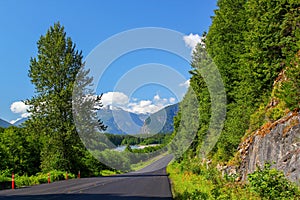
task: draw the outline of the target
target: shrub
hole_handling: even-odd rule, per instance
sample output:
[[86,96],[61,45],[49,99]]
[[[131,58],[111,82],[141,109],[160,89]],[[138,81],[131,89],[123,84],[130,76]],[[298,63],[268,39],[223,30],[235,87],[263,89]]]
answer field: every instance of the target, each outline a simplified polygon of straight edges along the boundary
[[251,174],[248,175],[248,178],[250,185],[251,190],[256,193],[260,195],[261,198],[266,199],[291,199],[291,197],[300,198],[300,193],[298,188],[292,183],[287,180],[284,175],[283,172],[277,170],[273,168],[271,170],[271,164],[267,163],[266,163],[264,167],[265,168],[260,168]]

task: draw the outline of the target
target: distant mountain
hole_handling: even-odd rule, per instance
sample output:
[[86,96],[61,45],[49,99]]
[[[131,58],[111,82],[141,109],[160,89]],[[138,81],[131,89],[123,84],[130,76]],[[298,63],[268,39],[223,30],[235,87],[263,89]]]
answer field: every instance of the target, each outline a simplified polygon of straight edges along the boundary
[[[124,110],[120,108],[109,106],[104,107],[98,111],[98,118],[100,118],[107,127],[106,133],[119,134],[127,134],[150,133],[169,133],[173,132],[173,117],[177,114],[178,110],[178,104],[174,104],[166,107],[153,114],[138,114],[129,112]],[[19,127],[29,118],[23,118],[12,124]],[[13,125],[6,122],[9,127]],[[2,123],[0,120],[0,127]]]
[[104,132],[115,134],[135,134],[139,133],[144,123],[144,121],[148,116],[149,115],[141,114],[137,114],[125,111],[124,109],[108,106],[106,106],[98,111],[98,116],[103,122],[107,127],[107,130]]
[[23,118],[16,121],[13,125],[19,127],[26,121],[28,120],[28,117],[24,118]]
[[0,127],[5,128],[12,126],[13,125],[8,122],[4,120],[0,119]]
[[143,126],[141,130],[141,133],[145,134],[146,133],[172,133],[174,129],[173,123],[174,121],[173,117],[174,118],[175,117],[177,113],[179,108],[179,104],[177,103],[178,104],[171,105],[164,108],[155,113],[151,114],[145,121]]

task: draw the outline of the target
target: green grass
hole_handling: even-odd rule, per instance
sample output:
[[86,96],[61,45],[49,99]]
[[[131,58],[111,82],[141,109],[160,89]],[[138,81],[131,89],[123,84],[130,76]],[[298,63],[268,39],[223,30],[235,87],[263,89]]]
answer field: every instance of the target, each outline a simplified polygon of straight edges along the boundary
[[101,176],[109,176],[119,174],[122,172],[116,171],[107,170],[103,170],[100,172]]
[[172,189],[173,196],[176,198],[182,195],[186,192],[191,193],[199,189],[200,188],[202,193],[209,193],[213,188],[213,184],[209,181],[204,179],[204,177],[195,175],[192,173],[187,171],[183,172],[179,169],[180,167],[178,163],[174,162],[167,167],[167,172],[171,181]]
[[[43,173],[41,172],[31,176],[23,175],[21,176],[17,174],[15,176],[15,187],[18,188],[26,186],[30,186],[40,184],[49,182],[48,181],[48,173]],[[66,179],[66,172],[59,171],[55,170],[51,171],[50,172],[50,181],[52,182]],[[11,182],[12,179],[11,174],[4,171],[0,174],[0,184],[4,184],[6,185],[9,187],[5,187],[1,188],[0,189],[6,189],[11,188],[11,184],[7,184],[7,182]],[[73,179],[77,177],[74,174],[68,173],[68,179]]]
[[200,172],[196,174],[189,169],[183,169],[181,165],[173,161],[167,168],[172,187],[172,191],[174,199],[178,199],[182,200],[186,199],[191,200],[196,199],[215,200],[213,199],[244,200],[255,200],[262,199],[252,192],[250,190],[246,185],[234,182],[233,180],[227,180],[216,170],[214,168],[208,169],[204,166],[197,166],[200,168],[194,171]]

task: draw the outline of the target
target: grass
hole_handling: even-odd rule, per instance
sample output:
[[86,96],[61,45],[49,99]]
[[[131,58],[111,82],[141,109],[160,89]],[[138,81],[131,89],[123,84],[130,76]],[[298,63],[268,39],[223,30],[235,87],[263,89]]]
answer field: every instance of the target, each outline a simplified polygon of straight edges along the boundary
[[118,174],[122,173],[118,171],[107,170],[103,170],[100,172],[101,176],[109,176]]
[[[18,188],[26,186],[31,186],[46,183],[48,182],[48,173],[43,173],[41,172],[31,176],[23,175],[21,176],[17,174],[15,174],[15,187]],[[0,183],[2,186],[0,189],[10,189],[11,187],[11,183],[12,179],[11,174],[4,171],[3,171],[1,175],[0,176]],[[54,171],[50,171],[50,181],[52,182],[66,179],[66,172],[58,171],[56,170],[52,170]],[[77,177],[74,174],[68,173],[68,179],[73,179]]]
[[200,188],[202,193],[209,193],[213,188],[213,184],[209,181],[204,179],[204,177],[195,175],[191,172],[185,171],[186,172],[181,172],[180,167],[178,163],[174,162],[167,167],[167,172],[171,181],[173,195],[175,198],[182,195],[186,192],[191,193],[199,189]]
[[233,178],[230,180],[222,177],[222,176],[216,169],[212,168],[208,169],[204,166],[198,166],[199,169],[195,170],[200,172],[198,174],[194,173],[189,169],[183,169],[181,164],[173,162],[167,168],[172,187],[172,192],[174,199],[178,199],[182,200],[186,199],[190,200],[197,199],[213,200],[215,199],[250,200],[255,200],[262,199],[252,192],[250,190],[246,185],[234,182]]

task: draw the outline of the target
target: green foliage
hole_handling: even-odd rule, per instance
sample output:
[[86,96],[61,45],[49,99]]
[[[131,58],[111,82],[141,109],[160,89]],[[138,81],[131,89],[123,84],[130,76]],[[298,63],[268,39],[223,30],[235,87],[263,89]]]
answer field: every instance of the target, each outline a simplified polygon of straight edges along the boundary
[[123,151],[128,152],[132,152],[132,150],[131,146],[127,144],[125,150]]
[[[277,96],[285,102],[287,106],[290,110],[299,109],[300,107],[300,65],[299,67],[300,59],[300,51],[299,51],[288,67],[287,66],[286,72],[287,80],[282,82],[282,84],[278,87],[276,91],[275,90]],[[300,39],[300,32],[298,38]],[[299,48],[300,50],[300,45],[299,44]]]
[[140,145],[159,144],[166,144],[170,141],[171,135],[172,134],[159,134],[151,135],[148,137],[146,136],[149,136],[144,134],[130,135],[121,135],[105,133],[105,135],[115,146],[124,145],[128,145],[126,144],[133,145]]
[[[193,157],[197,150],[201,148],[203,139],[207,133],[212,110],[211,110],[210,94],[204,78],[197,70],[205,68],[207,71],[210,61],[209,55],[218,68],[223,80],[227,97],[227,116],[222,133],[217,145],[211,153],[211,156],[220,161],[227,161],[233,156],[240,141],[247,130],[254,130],[260,127],[267,120],[277,120],[285,114],[284,102],[290,109],[299,108],[299,90],[300,86],[299,81],[299,56],[295,60],[295,55],[299,49],[299,26],[296,21],[299,19],[299,2],[290,0],[282,1],[278,0],[274,1],[262,0],[256,1],[236,0],[232,1],[226,0],[219,0],[218,3],[219,8],[215,12],[215,16],[212,17],[213,21],[208,33],[204,34],[205,50],[199,44],[193,55],[192,68],[191,72],[192,76],[190,83],[191,87],[195,92],[199,101],[199,130],[188,154]],[[281,104],[272,109],[266,110],[264,106],[269,99],[271,95],[273,84],[280,71],[284,69],[288,65],[287,75],[289,80],[282,83],[280,96]],[[180,124],[178,116],[174,124],[176,133],[176,127]],[[188,101],[189,95],[189,91],[183,101]],[[203,56],[206,50],[209,56]]]
[[[208,156],[215,162],[227,162],[233,157],[239,144],[244,136],[258,129],[266,122],[277,120],[284,116],[288,110],[300,109],[300,70],[299,66],[300,32],[299,22],[300,18],[300,2],[295,0],[218,0],[218,8],[212,18],[212,23],[207,34],[203,34],[205,46],[198,45],[193,55],[190,88],[181,103],[184,108],[191,112],[187,105],[191,96],[190,90],[194,90],[199,103],[198,107],[199,115],[199,127],[197,134],[188,150],[178,159],[180,172],[194,178],[179,180],[173,176],[176,182],[180,182],[194,189],[183,189],[179,186],[175,186],[179,192],[179,199],[260,199],[259,194],[252,197],[245,193],[250,193],[248,186],[239,186],[232,182],[233,177],[221,178],[213,170],[201,168],[201,162],[197,161],[202,147],[204,146],[203,142],[208,133],[210,120],[213,110],[210,91],[208,87],[210,82],[207,81],[199,69],[209,70],[210,63],[215,63],[221,75],[227,95],[226,118],[222,132],[217,144]],[[174,120],[174,128],[173,139],[180,131],[181,120],[184,120],[181,109]],[[198,178],[202,181],[195,190],[193,180]],[[293,198],[292,192],[288,192],[281,197]],[[273,193],[278,189],[272,188]],[[283,180],[277,176],[273,178]],[[206,185],[213,184],[212,188]],[[280,77],[280,72],[285,75]],[[275,99],[277,104],[272,104]],[[174,174],[179,174],[178,170]]]
[[[15,174],[15,186],[17,187],[30,186],[44,183],[48,183],[48,173],[42,173],[40,172],[32,176],[24,175],[21,176],[17,174]],[[10,171],[7,170],[2,172],[0,176],[0,183],[1,185],[6,186],[2,188],[5,189],[11,188],[11,177],[12,175]],[[50,174],[50,181],[52,182],[62,180],[66,180],[66,172],[54,170],[49,172]],[[70,173],[68,173],[68,179],[73,179],[77,177],[74,174]],[[2,185],[4,184],[6,184],[6,185]]]
[[287,180],[282,172],[275,169],[271,169],[271,164],[267,163],[266,163],[264,167],[265,168],[260,168],[251,174],[248,175],[248,179],[250,184],[250,187],[252,191],[258,194],[264,199],[289,199],[293,198],[295,199],[300,198],[300,192],[299,188]]
[[286,111],[287,111],[286,108],[287,107],[285,102],[283,101],[282,100],[279,104],[272,108],[268,109],[266,113],[265,113],[267,118],[272,121],[275,121],[279,119],[287,114]]
[[258,110],[255,112],[250,116],[249,131],[250,133],[255,130],[256,130],[262,126],[266,121],[266,119],[265,112],[266,114],[265,105],[263,104],[261,104]]
[[11,127],[6,129],[1,133],[0,144],[0,148],[1,150],[0,155],[1,161],[0,166],[0,170],[8,170],[10,173],[13,172],[21,174],[29,174],[29,175],[37,173],[39,169],[35,167],[38,166],[40,162],[40,158],[39,151],[35,147],[34,141],[32,140],[31,133],[27,132],[27,130],[23,128]]
[[185,199],[186,200],[205,200],[210,199],[209,196],[209,194],[201,192],[202,191],[196,190],[191,193],[187,192],[189,191],[184,191],[184,193],[183,194],[179,194],[175,199],[181,200]]
[[[45,183],[48,183],[48,173],[37,173],[36,175],[28,176],[26,175],[22,176],[16,175],[15,178],[15,183],[16,187],[29,186]],[[66,179],[66,172],[54,170],[49,172],[50,174],[50,181],[52,182]],[[74,179],[75,177],[75,175],[71,173],[68,173],[68,179]]]
[[[29,112],[32,114],[30,119],[25,125],[39,140],[42,144],[39,146],[40,150],[41,167],[43,171],[56,170],[70,171],[75,173],[84,167],[84,163],[79,159],[85,155],[85,149],[76,131],[72,107],[72,102],[77,115],[78,112],[85,114],[84,118],[89,124],[84,127],[79,127],[86,130],[89,134],[88,138],[95,133],[88,132],[96,127],[103,131],[106,127],[100,122],[95,122],[95,116],[90,108],[97,104],[101,100],[101,96],[94,99],[85,97],[86,87],[92,83],[92,78],[88,77],[89,71],[80,70],[83,65],[82,58],[82,53],[76,50],[76,46],[70,37],[67,37],[63,26],[56,22],[53,27],[51,26],[45,35],[40,37],[37,43],[38,49],[38,54],[36,58],[31,58],[30,63],[29,77],[35,86],[35,92],[36,96],[26,102],[30,107]],[[72,98],[73,90],[75,90],[78,98]],[[74,87],[76,78],[81,87]],[[80,120],[79,124],[83,124]]]
[[[231,177],[227,176],[222,177],[221,173],[214,168],[214,166],[206,166],[206,164],[197,164],[193,161],[191,166],[184,163],[180,163],[175,162],[168,166],[167,170],[172,183],[174,198],[180,200],[206,199],[211,200],[219,199],[238,200],[260,199],[260,197],[251,191],[247,185],[237,184],[234,180],[234,176]],[[193,173],[192,171],[196,171],[198,173]]]

